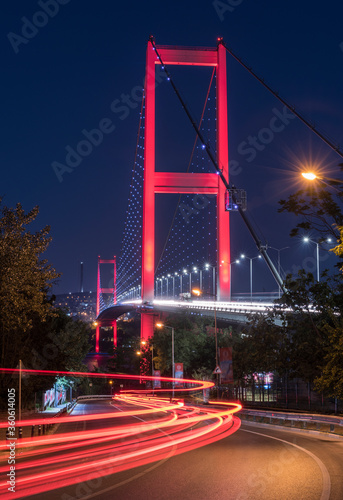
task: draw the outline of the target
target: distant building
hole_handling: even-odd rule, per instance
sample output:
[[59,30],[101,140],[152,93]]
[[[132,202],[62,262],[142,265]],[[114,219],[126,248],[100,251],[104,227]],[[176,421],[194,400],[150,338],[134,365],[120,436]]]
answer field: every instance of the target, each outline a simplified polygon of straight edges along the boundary
[[81,320],[85,322],[93,322],[96,318],[96,293],[91,291],[87,292],[72,292],[65,294],[56,295],[56,299],[54,303],[55,306],[65,310],[70,317]]

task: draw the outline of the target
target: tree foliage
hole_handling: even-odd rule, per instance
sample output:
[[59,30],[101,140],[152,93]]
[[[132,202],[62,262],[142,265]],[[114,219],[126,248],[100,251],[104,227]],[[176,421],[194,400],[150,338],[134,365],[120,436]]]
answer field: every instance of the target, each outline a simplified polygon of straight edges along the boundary
[[[49,233],[50,229],[48,226],[32,234],[27,227],[34,222],[38,214],[38,206],[26,214],[19,202],[15,209],[2,207],[0,222],[0,333],[2,338],[1,361],[1,366],[15,366],[18,362],[19,351],[28,341],[28,334],[31,329],[34,317],[38,317],[43,321],[53,312],[52,304],[47,298],[47,293],[53,283],[59,275],[46,260],[41,260],[41,255],[47,248],[51,240]],[[17,348],[13,349],[14,339]]]
[[[174,355],[175,363],[183,363],[184,373],[184,377],[191,378],[193,373],[201,368],[207,373],[212,373],[215,367],[216,361],[215,339],[212,319],[206,319],[185,313],[175,316],[171,316],[166,319],[165,325],[174,327]],[[172,372],[172,352],[171,332],[170,328],[156,329],[152,341],[154,348],[154,358],[155,368],[161,370],[161,373],[170,376]],[[222,347],[231,345],[231,329],[222,330],[218,329],[218,347]]]
[[139,374],[141,357],[136,353],[141,352],[142,347],[140,344],[140,331],[138,317],[129,321],[117,321],[117,344],[115,347],[111,347],[108,352],[112,357],[108,364],[107,368],[109,372],[123,373],[128,374]]
[[235,378],[252,382],[254,373],[265,373],[270,371],[290,379],[299,378],[310,384],[314,383],[314,387],[328,396],[343,397],[343,373],[342,369],[343,351],[343,326],[341,316],[343,309],[343,287],[341,276],[327,276],[320,282],[315,281],[312,274],[300,270],[297,276],[288,276],[285,282],[286,292],[268,314],[253,316],[245,329],[241,338],[234,346],[234,372]]
[[[292,340],[292,359],[296,372],[301,376],[315,381],[315,387],[330,396],[343,398],[343,373],[342,369],[343,349],[343,324],[341,319],[343,306],[343,296],[342,275],[330,276],[324,272],[319,283],[314,282],[312,275],[306,275],[304,271],[300,271],[300,275],[296,278],[289,277],[286,285],[288,292],[283,298],[284,306],[288,305],[298,312],[297,319],[293,316],[287,325],[288,329],[293,329]],[[314,184],[309,184],[307,188],[299,190],[286,200],[281,200],[279,211],[292,213],[299,217],[300,221],[291,232],[291,236],[298,235],[300,230],[314,231],[320,241],[332,234],[338,244],[332,251],[340,258],[336,265],[343,271],[343,215],[342,211],[343,191],[343,182],[338,179],[319,177]],[[339,164],[340,170],[343,171],[343,164]]]
[[[82,360],[89,350],[87,326],[81,322],[75,322],[64,312],[55,308],[53,304],[53,298],[48,298],[48,292],[59,275],[46,259],[41,258],[51,241],[49,226],[32,233],[30,229],[35,222],[39,211],[37,206],[26,214],[18,203],[14,209],[2,205],[0,221],[0,319],[1,367],[16,368],[21,359],[26,368],[43,370],[47,369],[58,370],[74,370],[85,369]],[[23,382],[25,389],[23,393],[23,402],[32,400],[34,392],[52,387],[54,379],[30,376],[25,376]],[[17,379],[7,375],[2,375],[0,381],[0,393],[7,394],[7,388],[17,384]]]

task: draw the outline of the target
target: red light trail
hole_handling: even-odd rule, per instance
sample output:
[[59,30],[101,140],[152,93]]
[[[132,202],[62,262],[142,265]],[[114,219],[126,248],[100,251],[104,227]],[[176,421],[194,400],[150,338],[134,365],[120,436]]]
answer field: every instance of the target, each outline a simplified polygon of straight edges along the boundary
[[[58,434],[16,440],[16,483],[15,492],[8,491],[7,479],[0,481],[0,493],[3,498],[22,498],[81,483],[160,460],[165,460],[172,456],[189,451],[216,441],[230,435],[240,427],[240,420],[232,415],[241,409],[241,405],[230,403],[220,403],[221,408],[185,406],[183,401],[138,395],[136,390],[134,394],[127,393],[115,396],[108,406],[115,411],[96,414],[64,416],[57,419],[23,420],[21,426],[54,423],[62,424]],[[2,462],[0,468],[3,479],[8,471],[7,458],[8,442],[2,441],[0,446]],[[83,373],[83,376],[138,379],[141,377],[113,374],[95,374]],[[200,388],[212,386],[212,382],[191,381],[187,379],[187,383],[197,384]],[[91,427],[81,432],[77,430],[78,422]],[[67,433],[63,428],[66,424],[73,429]],[[63,373],[49,371],[50,376]],[[36,370],[24,370],[28,372],[38,374]],[[150,380],[154,377],[143,377]],[[39,374],[47,374],[39,370]],[[178,383],[186,381],[178,379]]]

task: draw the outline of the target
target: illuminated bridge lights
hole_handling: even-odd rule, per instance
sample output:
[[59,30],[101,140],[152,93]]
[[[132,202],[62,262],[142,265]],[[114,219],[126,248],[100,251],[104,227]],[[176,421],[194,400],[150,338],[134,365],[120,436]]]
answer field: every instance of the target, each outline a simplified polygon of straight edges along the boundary
[[[186,300],[158,299],[154,299],[151,305],[162,306],[165,308],[174,307],[189,309],[210,310],[237,312],[245,313],[258,312],[266,313],[272,310],[275,306],[270,303],[264,303],[260,302],[256,303],[246,302],[223,302],[217,301],[195,300]],[[135,304],[140,305],[142,302],[140,298],[135,300],[122,302],[125,304]],[[288,312],[288,309],[284,310]],[[293,311],[290,308],[289,311]]]

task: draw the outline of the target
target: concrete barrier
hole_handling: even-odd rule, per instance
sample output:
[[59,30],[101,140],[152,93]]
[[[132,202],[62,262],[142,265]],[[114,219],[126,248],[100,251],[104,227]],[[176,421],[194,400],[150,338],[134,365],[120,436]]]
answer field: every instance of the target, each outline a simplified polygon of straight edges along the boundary
[[286,427],[318,431],[320,432],[343,436],[343,417],[312,414],[306,414],[287,412],[266,411],[243,409],[237,414],[242,420],[273,425],[280,425]]

